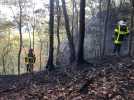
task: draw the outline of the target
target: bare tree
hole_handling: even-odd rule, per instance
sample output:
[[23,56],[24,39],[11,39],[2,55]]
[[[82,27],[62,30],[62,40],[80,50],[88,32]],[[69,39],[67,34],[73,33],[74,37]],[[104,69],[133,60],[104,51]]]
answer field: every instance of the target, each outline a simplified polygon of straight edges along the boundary
[[66,5],[65,0],[60,0],[62,1],[63,15],[64,13],[65,25],[66,31],[69,44],[70,52],[70,62],[71,64],[74,60],[75,62],[75,50],[73,41],[70,29],[69,18],[68,14],[67,13]]
[[74,24],[75,12],[75,0],[71,0],[72,2],[72,7],[73,5],[72,10],[73,14],[72,15],[72,27],[71,31],[72,35],[72,40],[73,38],[74,28]]
[[59,28],[60,30],[60,25],[61,13],[61,9],[59,5],[59,0],[56,0],[56,4],[57,14],[57,38],[58,42],[57,49],[57,54],[56,63],[58,63],[58,57],[60,49],[60,34],[59,36],[60,33]]
[[39,56],[40,62],[39,60],[40,64],[40,72],[42,68],[42,54],[43,46],[43,42],[39,33],[42,31],[39,31],[38,34],[40,45],[40,52]]
[[19,9],[19,19],[18,21],[12,8],[13,7],[10,7],[12,12],[14,16],[13,15],[15,22],[16,20],[17,25],[19,28],[19,45],[18,58],[18,75],[20,75],[20,67],[21,55],[23,43],[22,36],[22,12],[23,8],[22,5],[23,1],[19,0],[17,1],[13,1],[15,5],[18,3]]
[[[22,26],[23,22],[22,24],[23,10],[25,6],[26,8],[26,2],[28,1],[24,0],[16,0],[18,1],[14,0],[13,1],[13,5],[16,6],[17,6],[18,3],[18,7],[19,13],[17,17],[16,17],[14,12],[12,8],[13,7],[10,7],[14,16],[13,16],[15,21],[16,21],[19,31],[19,45],[18,58],[18,75],[20,75],[20,67],[21,59],[21,55],[23,44],[22,31]],[[12,4],[11,3],[11,5],[12,5]]]
[[134,15],[133,17],[134,13],[134,1],[132,0],[130,0],[131,6],[131,25],[130,30],[131,28],[130,32],[129,45],[129,56],[133,55],[132,54],[132,46],[133,36],[132,33],[134,32],[133,28],[134,28],[133,22],[134,24]]
[[[73,4],[74,13],[73,11],[74,15],[74,19],[72,20],[74,20],[72,24],[72,32],[75,31],[73,32],[77,33],[78,33],[79,29],[79,13],[77,5],[78,0],[76,3],[76,0],[72,0]],[[72,37],[73,35],[73,33],[72,33]],[[73,25],[74,25],[74,26],[73,27]]]
[[80,31],[79,34],[79,38],[78,41],[79,39],[78,43],[79,41],[78,47],[77,60],[77,64],[81,64],[84,63],[84,45],[85,31],[85,12],[86,0],[81,0],[80,3],[80,17],[79,24],[80,22],[79,31]]
[[[102,20],[101,22],[102,18],[102,0],[99,0],[99,9],[100,17],[99,15],[100,19],[100,23],[99,21],[100,27],[99,31],[100,29],[100,38],[102,38],[102,33],[101,35],[102,31]],[[103,39],[101,39],[99,44],[100,50],[100,54],[99,54],[101,57],[102,45],[102,41],[101,40]]]
[[50,13],[49,26],[49,43],[50,41],[49,46],[49,54],[48,61],[46,67],[46,69],[47,67],[49,71],[54,70],[53,57],[54,48],[53,47],[54,41],[53,43],[54,39],[54,0],[49,0],[50,4]]
[[109,18],[110,8],[111,0],[108,0],[107,3],[107,9],[105,21],[104,26],[105,24],[104,29],[104,35],[103,42],[102,55],[103,57],[105,54],[106,45],[107,31],[107,27]]
[[3,50],[2,59],[3,71],[3,75],[6,75],[6,68],[5,63],[6,65],[5,58],[5,57],[7,53],[5,53],[6,49],[7,48],[3,48],[2,52]]
[[19,41],[20,43],[18,55],[18,75],[20,75],[20,62],[21,58],[20,60],[21,55],[23,42],[22,39],[22,4],[21,0],[19,0],[19,30],[20,40]]
[[32,44],[31,39],[31,34],[28,23],[27,24],[27,29],[26,29],[29,35],[29,47],[30,49]]
[[36,25],[36,21],[35,8],[35,2],[33,5],[33,23],[31,24],[32,28],[33,38],[33,51],[35,47],[35,45],[34,47],[35,43],[35,31]]

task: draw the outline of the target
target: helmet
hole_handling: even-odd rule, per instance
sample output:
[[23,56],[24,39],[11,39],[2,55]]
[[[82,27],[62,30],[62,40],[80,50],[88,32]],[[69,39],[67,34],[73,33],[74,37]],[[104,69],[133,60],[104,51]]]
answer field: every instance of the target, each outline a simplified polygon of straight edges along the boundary
[[29,52],[33,52],[33,49],[31,48],[30,47]]
[[122,20],[121,19],[118,23],[118,25],[125,26],[127,25],[126,21]]

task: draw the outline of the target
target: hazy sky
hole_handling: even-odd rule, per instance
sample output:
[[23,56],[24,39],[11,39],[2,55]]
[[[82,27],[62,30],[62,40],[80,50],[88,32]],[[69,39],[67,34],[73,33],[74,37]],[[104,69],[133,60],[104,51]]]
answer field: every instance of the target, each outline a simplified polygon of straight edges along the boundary
[[[13,13],[10,7],[9,9],[9,6],[3,5],[2,5],[0,1],[0,13],[1,11],[0,15],[0,19],[2,17],[9,19],[11,19],[13,17]],[[35,7],[36,9],[43,8],[44,8],[44,4],[43,6],[44,3],[47,4],[49,3],[49,0],[33,0],[31,1],[35,2]],[[13,7],[12,8],[15,14],[17,11],[17,9]],[[120,0],[115,0],[116,2],[117,5]],[[65,0],[67,1],[69,0]],[[1,1],[3,0],[0,0]],[[1,13],[2,13],[3,14],[1,14]]]
[[[12,6],[13,12],[12,12],[11,8],[10,7],[6,5],[0,4],[0,11],[2,15],[0,15],[1,18],[2,16],[8,19],[10,19],[14,16],[13,11],[15,13],[17,12],[17,9],[16,8]],[[35,1],[35,9],[44,8],[44,5],[42,4],[48,4],[49,2],[49,0],[33,0],[34,3]]]

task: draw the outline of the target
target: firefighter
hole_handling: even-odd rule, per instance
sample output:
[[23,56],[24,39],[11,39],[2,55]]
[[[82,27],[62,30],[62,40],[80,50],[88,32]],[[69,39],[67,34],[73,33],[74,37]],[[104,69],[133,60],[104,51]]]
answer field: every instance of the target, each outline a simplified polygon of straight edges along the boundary
[[113,40],[114,44],[114,48],[113,53],[117,53],[117,55],[119,55],[122,44],[123,40],[125,40],[125,37],[126,39],[129,33],[129,30],[128,29],[126,20],[124,19],[125,20],[120,20],[117,25],[114,31],[114,40],[113,38],[114,42]]
[[34,62],[35,64],[36,59],[35,55],[33,51],[33,49],[29,49],[29,51],[26,57],[25,58],[25,63],[27,68],[27,72],[31,72],[29,73],[33,72]]

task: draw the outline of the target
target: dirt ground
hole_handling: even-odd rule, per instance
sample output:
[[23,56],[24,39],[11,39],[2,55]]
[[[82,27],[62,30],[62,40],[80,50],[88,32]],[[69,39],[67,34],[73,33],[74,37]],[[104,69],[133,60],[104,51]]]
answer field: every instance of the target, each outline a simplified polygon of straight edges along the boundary
[[134,100],[134,60],[133,58],[125,57],[106,57],[102,59],[94,61],[93,65],[89,64],[84,64],[80,66],[76,66],[75,64],[68,66],[61,66],[56,68],[56,70],[51,72],[45,71],[32,74],[26,74],[19,76],[21,77],[15,76],[0,76],[0,100]]

